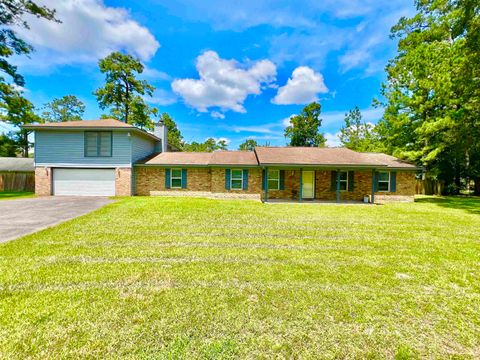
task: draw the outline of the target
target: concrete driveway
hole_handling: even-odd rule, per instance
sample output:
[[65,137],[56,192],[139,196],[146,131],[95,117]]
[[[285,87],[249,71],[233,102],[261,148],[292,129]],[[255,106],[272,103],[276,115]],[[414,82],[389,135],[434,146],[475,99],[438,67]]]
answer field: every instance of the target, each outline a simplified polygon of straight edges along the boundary
[[104,197],[45,197],[43,198],[33,198],[13,200],[4,200],[0,201],[0,243],[10,240],[53,226],[71,219],[88,213],[114,201]]

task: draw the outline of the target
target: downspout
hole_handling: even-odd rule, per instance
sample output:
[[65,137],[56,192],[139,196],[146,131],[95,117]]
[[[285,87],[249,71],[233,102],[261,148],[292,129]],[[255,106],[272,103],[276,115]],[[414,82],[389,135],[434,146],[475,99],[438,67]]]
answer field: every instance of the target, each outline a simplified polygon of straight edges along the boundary
[[375,169],[372,169],[372,186],[371,199],[371,203],[374,204],[375,202],[375,176]]
[[264,182],[265,186],[264,193],[264,202],[267,202],[268,200],[268,167],[265,167],[264,170],[265,170],[264,177],[265,175]]
[[302,202],[303,196],[303,169],[300,169],[300,181],[299,198],[299,202]]
[[[336,190],[336,202],[339,203],[340,201],[340,171],[341,170],[337,169]],[[348,177],[348,174],[347,175]]]

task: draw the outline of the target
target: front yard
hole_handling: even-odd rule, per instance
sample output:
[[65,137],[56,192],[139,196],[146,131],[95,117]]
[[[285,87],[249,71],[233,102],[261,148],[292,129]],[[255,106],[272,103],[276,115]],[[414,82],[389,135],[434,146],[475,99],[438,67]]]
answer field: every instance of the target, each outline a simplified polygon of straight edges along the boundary
[[26,198],[33,197],[36,195],[32,192],[24,191],[0,191],[0,200],[15,199],[22,198]]
[[64,224],[0,246],[0,358],[101,358],[116,357],[165,358],[418,358],[480,358],[480,200],[426,198],[414,204],[396,204],[379,206],[357,205],[264,204],[254,202],[169,198],[124,198],[95,212]]

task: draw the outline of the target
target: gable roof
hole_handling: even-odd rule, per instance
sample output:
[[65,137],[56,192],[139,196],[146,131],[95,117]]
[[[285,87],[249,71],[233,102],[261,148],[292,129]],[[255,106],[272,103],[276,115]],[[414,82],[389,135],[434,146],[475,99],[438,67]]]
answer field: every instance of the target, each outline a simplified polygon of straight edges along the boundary
[[202,166],[238,165],[247,166],[256,166],[258,163],[254,152],[240,151],[218,151],[214,152],[167,152],[155,154],[140,161],[136,164],[151,165],[179,165]]
[[417,166],[388,155],[380,153],[361,153],[345,148],[329,148],[307,147],[256,147],[255,150],[260,165],[281,165],[330,166],[369,167],[383,167],[407,169],[416,170]]
[[0,172],[34,172],[34,158],[27,158],[5,157],[0,157]]
[[379,153],[361,153],[345,148],[329,148],[307,147],[256,147],[255,150],[260,165],[280,165],[333,166],[366,167],[383,167],[409,169],[414,170],[418,168],[415,165],[385,154]]
[[64,122],[53,122],[41,124],[36,124],[24,125],[23,128],[31,130],[130,130],[134,132],[151,138],[158,141],[161,139],[148,132],[134,126],[112,118],[106,118],[108,119],[92,120],[84,120]]

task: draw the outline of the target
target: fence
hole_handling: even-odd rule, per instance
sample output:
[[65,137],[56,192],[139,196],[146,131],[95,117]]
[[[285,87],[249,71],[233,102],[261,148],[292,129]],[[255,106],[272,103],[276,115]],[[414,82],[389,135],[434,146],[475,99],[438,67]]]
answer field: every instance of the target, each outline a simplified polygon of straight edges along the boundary
[[34,191],[35,187],[35,176],[33,172],[0,172],[0,191]]
[[425,180],[416,180],[415,191],[416,189],[416,194],[431,195],[441,195],[443,192],[444,187],[444,183],[439,181],[427,179]]

